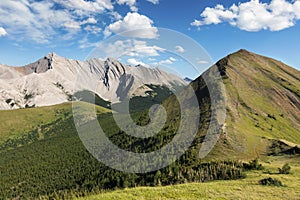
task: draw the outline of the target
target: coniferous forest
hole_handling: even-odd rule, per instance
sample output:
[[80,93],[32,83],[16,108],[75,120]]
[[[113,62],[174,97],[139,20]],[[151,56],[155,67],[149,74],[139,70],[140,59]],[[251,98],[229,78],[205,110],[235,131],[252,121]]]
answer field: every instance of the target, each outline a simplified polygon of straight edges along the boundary
[[[1,146],[0,157],[0,189],[1,199],[6,198],[36,198],[42,196],[63,198],[72,195],[81,196],[92,192],[110,189],[144,186],[169,185],[190,182],[199,182],[223,179],[236,179],[245,177],[243,164],[235,161],[212,162],[206,163],[200,161],[197,157],[197,150],[196,146],[191,147],[181,158],[171,165],[167,167],[157,171],[144,174],[134,174],[121,172],[110,168],[101,163],[92,156],[85,148],[77,134],[72,116],[68,113],[64,113],[63,117],[52,123],[41,126],[38,130],[33,130],[32,133],[27,133],[23,136],[5,143]],[[114,124],[111,113],[98,115],[98,120],[111,141],[125,149],[133,150],[136,152],[147,152],[159,148],[172,139],[174,133],[170,130],[176,128],[176,125],[167,125],[157,136],[146,139],[139,139],[127,136]],[[147,123],[147,112],[133,114],[134,119],[141,124]]]

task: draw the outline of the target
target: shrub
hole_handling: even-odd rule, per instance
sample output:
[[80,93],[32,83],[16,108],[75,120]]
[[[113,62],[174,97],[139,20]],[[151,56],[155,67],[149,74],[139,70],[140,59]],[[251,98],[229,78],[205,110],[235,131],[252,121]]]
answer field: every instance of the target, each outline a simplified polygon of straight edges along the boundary
[[290,167],[288,163],[284,164],[285,165],[281,168],[278,168],[279,172],[279,174],[290,174],[291,167]]
[[268,177],[270,178],[266,178],[259,181],[259,184],[267,186],[275,186],[282,187],[283,185],[281,181],[275,178]]
[[25,94],[24,99],[27,100],[28,100],[34,97],[33,94]]
[[262,170],[265,168],[261,165],[263,164],[260,164],[258,158],[257,158],[253,160],[248,163],[244,163],[243,166],[245,170]]
[[14,100],[12,99],[7,99],[5,102],[8,104],[9,104]]
[[272,119],[276,120],[276,118],[274,114],[268,114],[267,116]]

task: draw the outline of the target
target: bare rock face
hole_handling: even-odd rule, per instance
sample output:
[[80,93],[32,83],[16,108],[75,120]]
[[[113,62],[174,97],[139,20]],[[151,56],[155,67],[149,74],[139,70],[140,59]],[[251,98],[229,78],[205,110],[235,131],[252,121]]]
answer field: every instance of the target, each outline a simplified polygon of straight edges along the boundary
[[117,102],[134,93],[135,90],[146,84],[164,85],[171,88],[175,85],[182,86],[187,84],[184,80],[179,77],[155,68],[149,68],[141,66],[127,66],[112,58],[108,58],[107,60],[93,59],[86,61],[78,61],[61,57],[54,53],[50,53],[36,62],[22,67],[12,67],[0,65],[0,110],[21,108],[37,106],[44,106],[58,104],[68,101],[74,93],[83,90],[88,90],[94,92],[104,99],[113,102]]
[[26,75],[34,73],[44,73],[49,70],[52,69],[52,65],[53,59],[55,55],[54,53],[51,53],[49,54],[43,58],[34,63],[27,65],[24,68],[24,72]]

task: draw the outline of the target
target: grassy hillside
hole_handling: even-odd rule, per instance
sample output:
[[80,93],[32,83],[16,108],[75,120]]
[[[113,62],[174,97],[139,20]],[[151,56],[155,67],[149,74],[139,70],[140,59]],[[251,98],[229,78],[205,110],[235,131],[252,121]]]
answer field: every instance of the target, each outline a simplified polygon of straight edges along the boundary
[[[226,90],[226,107],[227,115],[225,129],[222,133],[221,138],[214,152],[210,154],[209,158],[226,157],[241,159],[248,159],[263,155],[267,155],[271,152],[269,147],[273,145],[274,141],[283,140],[291,142],[295,144],[300,144],[300,72],[276,60],[258,55],[245,50],[241,50],[226,57],[218,62],[214,67],[217,67],[221,73]],[[198,85],[202,80],[198,79],[191,84]]]
[[[72,116],[72,104],[71,102],[58,105],[44,107],[13,110],[0,110],[0,145],[6,141],[10,139],[12,140],[17,139],[30,133],[35,130],[39,130],[42,126],[46,126],[55,122],[61,121]],[[99,113],[107,112],[108,110],[104,108],[97,106],[96,109]],[[86,106],[91,106],[91,105],[81,102]]]
[[71,114],[71,104],[69,103],[53,106],[38,108],[25,109],[13,110],[0,111],[0,143],[10,138],[17,137],[34,129],[36,129],[40,126],[57,120],[63,117],[65,113],[67,115]]
[[[110,200],[114,199],[125,200],[129,199],[134,200],[144,199],[145,200],[189,199],[193,200],[204,199],[264,199],[268,200],[293,199],[299,199],[300,193],[299,189],[300,183],[300,170],[299,157],[271,157],[262,164],[266,168],[261,171],[252,171],[247,173],[247,178],[239,180],[222,181],[218,181],[203,183],[191,183],[178,185],[159,187],[141,187],[137,188],[103,192],[103,193],[82,198],[78,198],[81,200]],[[283,182],[284,187],[268,186],[263,186],[259,184],[259,180],[267,177],[276,178]],[[292,167],[292,173],[288,175],[277,174],[277,168],[281,167],[285,162],[289,162]]]

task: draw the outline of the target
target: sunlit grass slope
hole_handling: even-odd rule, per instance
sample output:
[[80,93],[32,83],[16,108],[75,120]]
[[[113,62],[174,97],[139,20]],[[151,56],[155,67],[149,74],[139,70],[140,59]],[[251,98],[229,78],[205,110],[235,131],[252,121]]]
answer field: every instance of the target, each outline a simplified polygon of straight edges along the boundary
[[[139,200],[141,199],[146,200],[156,200],[179,199],[185,200],[186,199],[196,200],[203,199],[254,199],[275,200],[288,199],[293,200],[300,199],[300,162],[299,164],[300,157],[286,158],[288,157],[270,157],[263,165],[265,166],[265,170],[261,171],[252,171],[247,173],[247,178],[239,180],[217,181],[202,183],[192,183],[161,187],[143,187],[113,191],[109,191],[96,195],[80,198],[82,200]],[[267,177],[278,178],[284,185],[284,187],[267,186],[263,186],[258,183],[260,180]],[[291,174],[285,175],[277,174],[277,168],[281,167],[285,162],[289,162],[292,167]],[[270,174],[266,173],[270,171]]]
[[[72,115],[72,103],[68,102],[63,104],[45,107],[33,108],[13,110],[6,110],[0,111],[0,144],[9,139],[13,139],[20,136],[25,135],[29,132],[33,130],[37,129],[43,125],[48,125],[46,124],[52,123],[58,120],[62,120]],[[106,112],[109,110],[96,105],[97,112]],[[86,103],[80,102],[82,108],[83,107],[93,106]]]
[[227,115],[225,127],[218,146],[209,158],[226,157],[241,159],[249,159],[254,158],[260,155],[268,155],[273,141],[280,140],[285,140],[296,144],[300,144],[300,71],[292,68],[279,61],[252,53],[245,50],[241,50],[220,60],[216,65],[221,73],[226,90],[226,109]]

